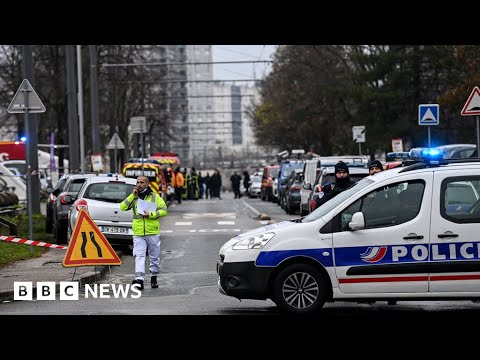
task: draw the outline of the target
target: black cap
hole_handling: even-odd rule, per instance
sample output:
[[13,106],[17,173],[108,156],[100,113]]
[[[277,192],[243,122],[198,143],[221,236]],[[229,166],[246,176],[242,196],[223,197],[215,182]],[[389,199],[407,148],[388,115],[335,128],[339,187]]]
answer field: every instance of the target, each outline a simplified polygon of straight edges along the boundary
[[376,167],[380,169],[382,171],[383,171],[383,167],[382,163],[378,160],[374,160],[372,161],[371,161],[369,165],[369,169],[373,168],[371,167]]
[[339,171],[340,170],[342,170],[348,173],[349,175],[349,172],[348,165],[342,161],[339,161],[335,166],[335,173]]

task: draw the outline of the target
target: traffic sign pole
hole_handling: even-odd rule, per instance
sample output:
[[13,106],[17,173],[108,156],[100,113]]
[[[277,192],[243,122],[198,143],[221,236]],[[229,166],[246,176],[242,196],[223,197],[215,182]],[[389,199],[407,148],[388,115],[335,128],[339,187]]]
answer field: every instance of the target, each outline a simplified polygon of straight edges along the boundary
[[431,133],[430,126],[428,126],[428,148],[430,148],[431,140]]
[[[31,139],[27,137],[26,146],[26,162],[27,170],[26,168],[27,192],[27,210],[29,221],[29,239],[33,239],[33,234],[32,203],[31,188],[32,184],[31,179],[31,160],[30,155]],[[25,129],[28,137],[30,133],[29,128],[30,128],[29,123],[28,108],[29,110],[28,97],[28,92],[29,90],[27,85],[25,82],[25,88],[21,90],[24,92],[24,99],[25,109],[24,107]],[[33,246],[29,244],[29,252],[33,254]]]
[[476,115],[476,121],[477,139],[477,157],[480,157],[480,128],[479,117],[480,116]]
[[114,153],[115,169],[115,174],[118,174],[118,170],[117,157],[117,139],[115,136],[114,143],[115,147],[114,149]]

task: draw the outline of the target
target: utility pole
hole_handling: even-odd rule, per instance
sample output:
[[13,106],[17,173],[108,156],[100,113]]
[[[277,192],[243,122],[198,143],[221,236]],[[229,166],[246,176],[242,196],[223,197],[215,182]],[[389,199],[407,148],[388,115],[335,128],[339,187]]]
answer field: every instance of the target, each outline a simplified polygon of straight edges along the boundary
[[[27,144],[29,163],[27,163],[27,181],[30,177],[30,185],[26,184],[29,186],[30,192],[29,202],[31,203],[31,212],[29,212],[30,216],[33,214],[40,214],[40,193],[38,165],[38,131],[37,116],[35,113],[27,112],[25,114]],[[33,63],[33,56],[32,45],[23,45],[23,68],[24,78],[28,80],[33,87],[35,86],[34,82]]]
[[96,45],[89,45],[90,61],[90,71],[91,93],[91,104],[92,112],[91,110],[92,122],[92,154],[100,154],[100,140],[99,136],[100,132],[99,121],[99,108],[98,93],[97,70],[97,60]]
[[80,141],[80,156],[81,172],[84,174],[86,170],[85,167],[85,155],[84,132],[84,124],[83,101],[83,97],[82,74],[82,64],[81,49],[81,45],[77,45],[77,56],[78,90],[78,111],[79,119]]
[[79,139],[78,132],[79,128],[77,118],[76,86],[75,82],[74,59],[74,49],[73,45],[66,45],[66,61],[67,83],[68,120],[69,156],[69,164],[70,172],[77,173],[79,170]]

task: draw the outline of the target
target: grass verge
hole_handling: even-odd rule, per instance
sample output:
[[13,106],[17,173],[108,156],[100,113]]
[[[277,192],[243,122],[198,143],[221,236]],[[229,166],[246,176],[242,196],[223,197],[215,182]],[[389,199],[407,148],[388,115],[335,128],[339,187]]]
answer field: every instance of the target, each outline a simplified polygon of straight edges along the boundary
[[[43,247],[33,246],[33,253],[30,252],[30,246],[28,245],[13,243],[8,243],[4,241],[0,241],[0,268],[1,268],[13,262],[32,258],[40,256],[44,252],[49,250]],[[33,227],[33,240],[43,241],[51,243],[53,240],[52,234],[47,234],[45,231],[45,215],[35,214],[32,219]],[[18,215],[14,217],[10,216],[1,216],[4,218],[17,224],[17,235],[16,237],[24,239],[29,239],[29,221],[27,215]],[[8,232],[3,231],[2,235],[8,235]]]

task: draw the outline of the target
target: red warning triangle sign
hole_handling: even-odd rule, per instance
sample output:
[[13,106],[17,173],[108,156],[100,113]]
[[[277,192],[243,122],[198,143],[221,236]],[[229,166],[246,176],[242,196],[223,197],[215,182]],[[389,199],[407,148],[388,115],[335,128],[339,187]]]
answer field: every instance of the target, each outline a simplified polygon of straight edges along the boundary
[[107,265],[121,265],[122,263],[120,259],[106,238],[89,215],[87,211],[81,209],[74,229],[70,241],[63,263],[64,267],[88,266]]
[[476,115],[480,115],[480,89],[476,86],[472,91],[470,95],[461,112],[462,117],[463,116]]

